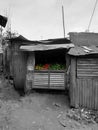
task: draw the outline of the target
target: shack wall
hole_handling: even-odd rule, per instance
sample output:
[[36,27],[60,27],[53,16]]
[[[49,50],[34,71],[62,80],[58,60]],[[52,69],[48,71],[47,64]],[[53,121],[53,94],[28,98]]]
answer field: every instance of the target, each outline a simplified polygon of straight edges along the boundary
[[[91,57],[93,58],[88,57],[84,58],[86,57],[76,58],[76,59],[72,57],[71,60],[72,61],[77,64],[72,65],[71,65],[70,82],[70,92],[71,106],[78,107],[86,107],[92,109],[97,109],[98,111],[98,57]],[[76,69],[76,70],[72,67],[74,66]],[[70,63],[72,64],[72,62]]]

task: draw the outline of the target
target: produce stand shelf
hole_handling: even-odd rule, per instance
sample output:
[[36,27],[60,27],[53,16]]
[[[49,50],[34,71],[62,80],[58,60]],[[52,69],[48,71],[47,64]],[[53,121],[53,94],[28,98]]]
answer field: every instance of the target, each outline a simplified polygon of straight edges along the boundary
[[33,80],[32,84],[32,88],[44,88],[55,89],[59,89],[64,90],[65,88],[66,78],[66,74],[65,70],[34,70],[33,73],[33,77],[32,82]]

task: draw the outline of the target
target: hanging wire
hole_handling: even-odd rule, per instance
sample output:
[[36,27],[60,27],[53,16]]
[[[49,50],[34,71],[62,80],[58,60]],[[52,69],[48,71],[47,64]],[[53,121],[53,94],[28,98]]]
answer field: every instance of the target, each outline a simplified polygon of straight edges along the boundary
[[91,25],[91,24],[94,14],[97,4],[98,0],[96,0],[95,3],[93,11],[91,16],[87,30],[89,33],[89,29]]

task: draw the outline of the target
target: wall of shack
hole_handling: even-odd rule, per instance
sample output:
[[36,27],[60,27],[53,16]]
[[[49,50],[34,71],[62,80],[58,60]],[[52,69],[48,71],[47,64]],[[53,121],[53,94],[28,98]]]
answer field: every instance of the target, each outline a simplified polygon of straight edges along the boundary
[[98,111],[98,56],[85,56],[87,57],[83,56],[79,57],[71,56],[70,74],[70,102],[71,106],[78,108],[76,107],[86,107],[92,109],[97,109]]

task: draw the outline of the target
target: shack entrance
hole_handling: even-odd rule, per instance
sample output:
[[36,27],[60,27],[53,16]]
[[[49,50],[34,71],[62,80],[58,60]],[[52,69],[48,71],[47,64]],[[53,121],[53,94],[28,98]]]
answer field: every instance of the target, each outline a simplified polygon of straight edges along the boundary
[[[13,44],[13,56],[17,54],[17,58],[12,58],[11,57],[11,61],[13,61],[12,67],[13,69],[13,78],[15,82],[14,83],[15,88],[20,89],[24,89],[24,91],[26,91],[36,88],[55,89],[63,90],[66,89],[66,72],[68,68],[68,64],[66,68],[66,64],[69,62],[66,63],[66,54],[69,48],[74,47],[74,46],[71,42],[70,44],[70,40],[61,38],[62,39],[54,39],[39,41],[30,41],[22,37],[18,37],[18,38],[9,39],[11,40],[11,47]],[[17,65],[16,63],[18,57],[19,60],[17,61],[19,61]],[[27,58],[24,58],[24,54],[25,56]],[[21,67],[20,65],[21,63]],[[16,68],[18,69],[15,69]]]
[[53,89],[57,89],[64,90],[66,87],[66,49],[58,49],[54,50],[40,51],[36,51],[35,54],[35,65],[34,69],[33,76],[32,88],[38,88]]

